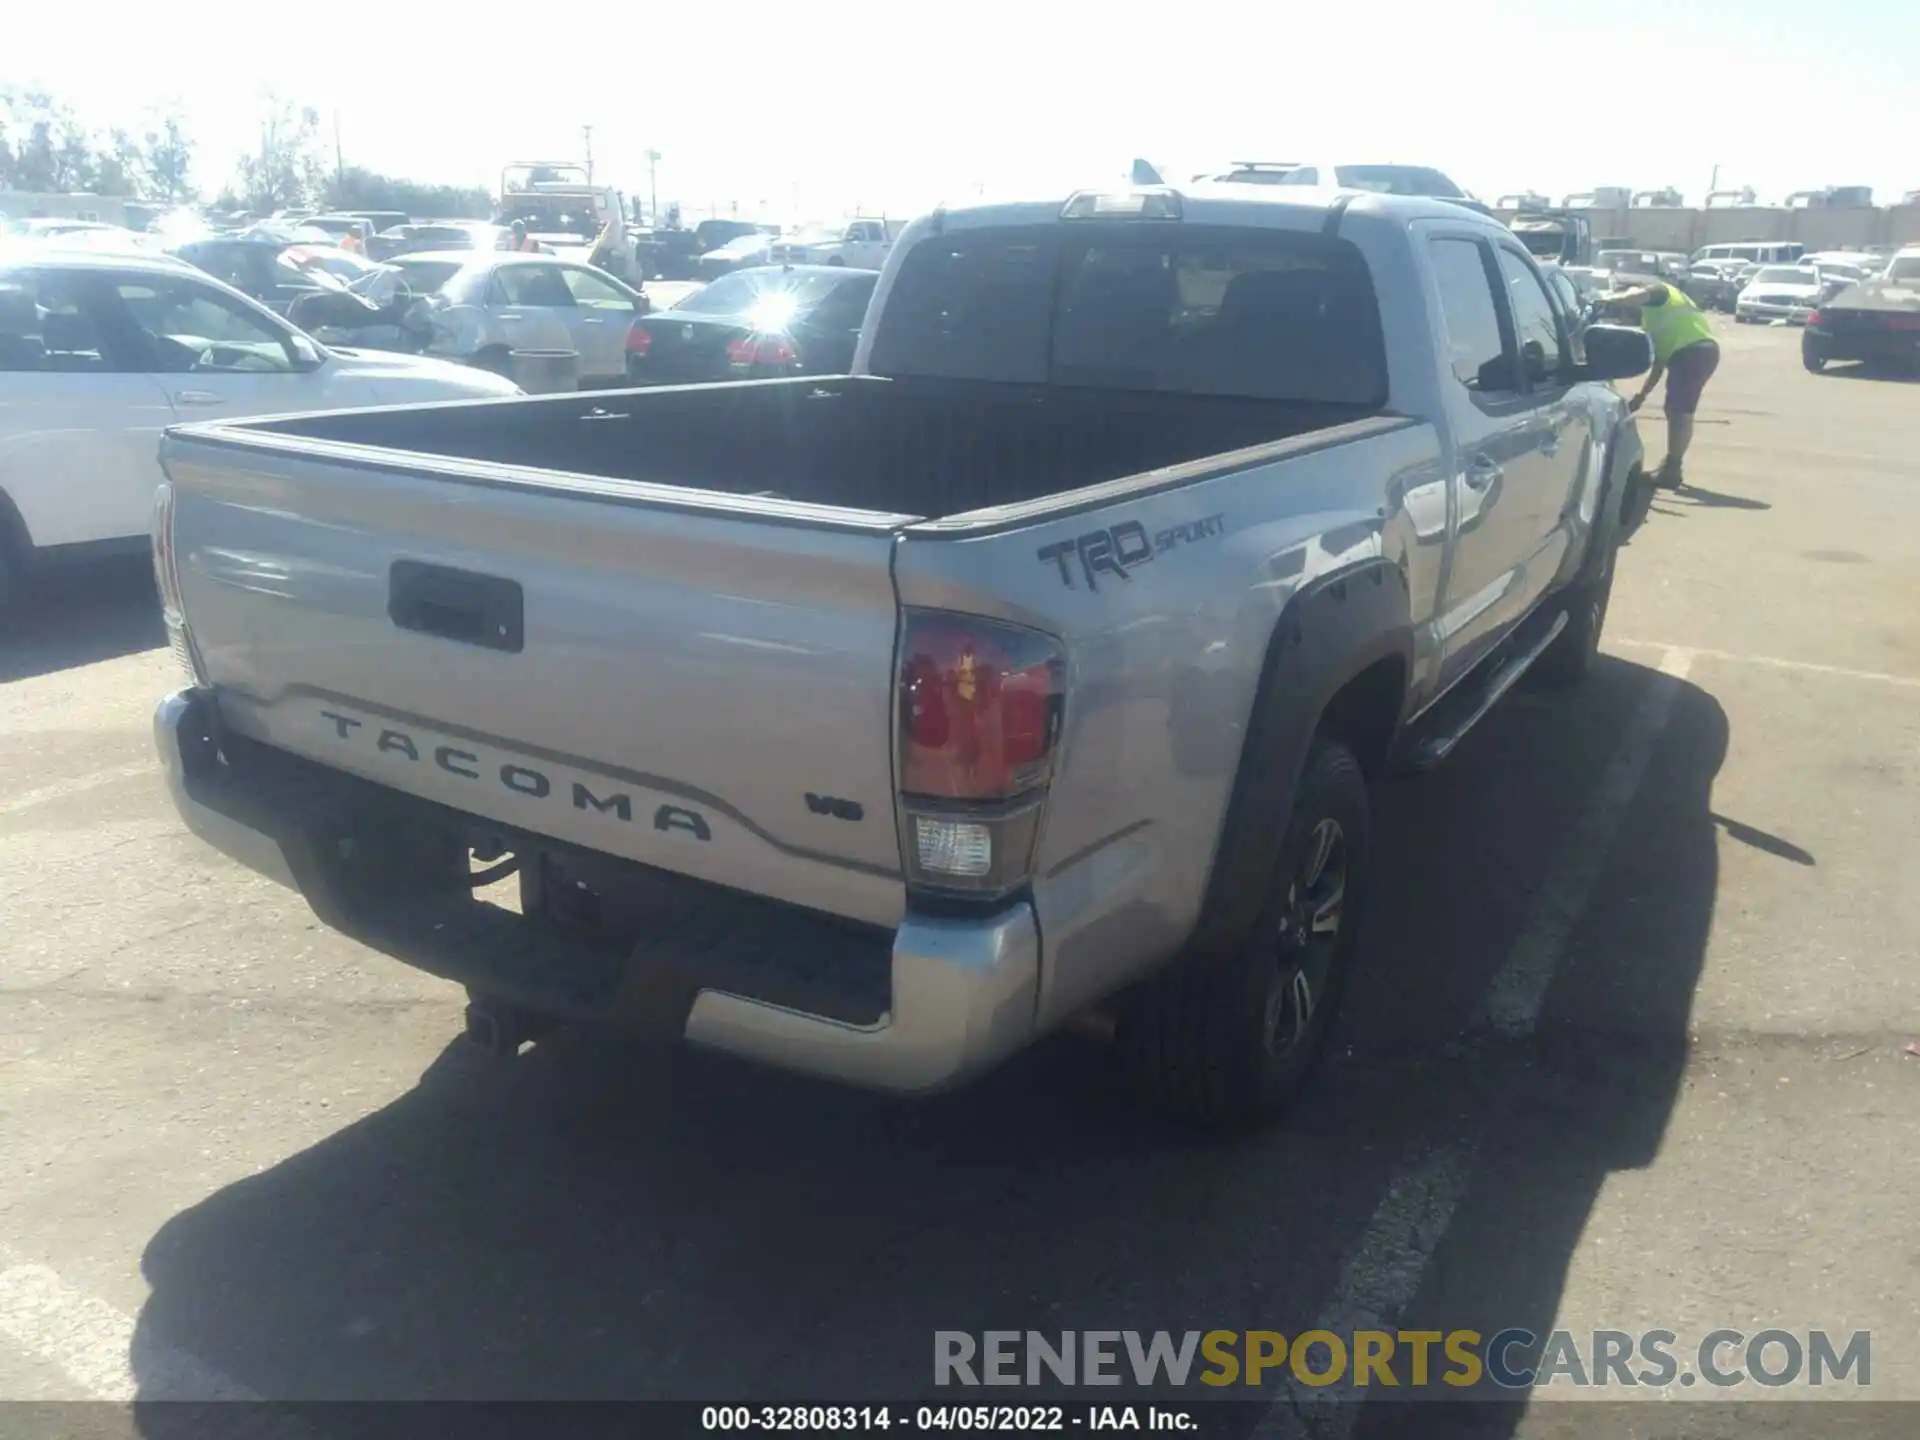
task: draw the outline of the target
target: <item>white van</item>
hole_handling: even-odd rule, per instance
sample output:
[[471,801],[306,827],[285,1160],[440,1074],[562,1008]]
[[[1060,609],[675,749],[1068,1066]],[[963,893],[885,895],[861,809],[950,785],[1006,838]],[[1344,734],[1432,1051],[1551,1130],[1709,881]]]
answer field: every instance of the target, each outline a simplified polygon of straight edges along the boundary
[[1750,264],[1796,264],[1804,254],[1805,248],[1801,242],[1735,242],[1709,245],[1698,249],[1690,256],[1689,264],[1713,261],[1738,261]]

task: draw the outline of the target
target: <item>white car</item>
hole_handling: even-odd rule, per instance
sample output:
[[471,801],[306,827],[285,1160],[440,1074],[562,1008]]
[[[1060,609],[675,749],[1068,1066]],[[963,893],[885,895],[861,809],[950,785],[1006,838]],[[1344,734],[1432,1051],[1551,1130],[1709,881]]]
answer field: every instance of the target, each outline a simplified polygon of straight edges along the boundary
[[0,254],[0,604],[9,574],[26,572],[45,562],[145,549],[160,470],[157,455],[160,432],[173,422],[520,393],[509,380],[426,357],[328,349],[255,302],[183,262],[167,257],[43,249]]
[[882,269],[894,241],[905,228],[906,221],[860,217],[841,227],[814,226],[776,239],[771,249],[771,261],[780,264],[813,264],[875,270]]
[[1802,324],[1818,305],[1824,285],[1819,271],[1811,265],[1767,265],[1759,268],[1738,294],[1735,307],[1736,320],[1741,323],[1781,320]]
[[392,262],[415,294],[432,295],[435,338],[428,351],[502,374],[508,370],[512,350],[572,350],[578,354],[582,385],[625,383],[626,341],[634,319],[650,310],[643,295],[593,267],[534,254],[446,251],[405,255]]

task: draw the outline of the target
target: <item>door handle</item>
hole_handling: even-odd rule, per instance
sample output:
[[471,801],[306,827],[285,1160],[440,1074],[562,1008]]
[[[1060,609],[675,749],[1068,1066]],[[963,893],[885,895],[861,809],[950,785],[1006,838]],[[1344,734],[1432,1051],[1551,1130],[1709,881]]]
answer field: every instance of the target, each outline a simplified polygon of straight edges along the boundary
[[1476,455],[1470,462],[1464,473],[1464,480],[1468,487],[1477,491],[1487,490],[1502,475],[1502,468],[1486,455]]
[[519,323],[525,318],[517,314],[504,314],[499,317],[503,323]]
[[200,390],[187,390],[174,393],[172,397],[176,403],[188,405],[213,405],[225,403],[224,397],[213,392]]
[[586,316],[581,318],[583,323],[593,325],[601,325],[605,321],[600,317]]

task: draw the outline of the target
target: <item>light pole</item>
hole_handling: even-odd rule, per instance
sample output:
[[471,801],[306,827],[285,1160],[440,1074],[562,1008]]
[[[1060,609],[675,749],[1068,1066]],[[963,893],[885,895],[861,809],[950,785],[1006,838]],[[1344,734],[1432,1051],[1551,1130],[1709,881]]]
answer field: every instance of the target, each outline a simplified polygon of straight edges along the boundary
[[592,184],[593,161],[591,140],[593,128],[591,124],[581,126],[585,147],[587,179],[588,183]]
[[649,196],[650,208],[649,223],[657,228],[659,224],[659,214],[657,200],[657,190],[656,169],[657,163],[662,157],[657,150],[649,148],[646,153],[649,169]]

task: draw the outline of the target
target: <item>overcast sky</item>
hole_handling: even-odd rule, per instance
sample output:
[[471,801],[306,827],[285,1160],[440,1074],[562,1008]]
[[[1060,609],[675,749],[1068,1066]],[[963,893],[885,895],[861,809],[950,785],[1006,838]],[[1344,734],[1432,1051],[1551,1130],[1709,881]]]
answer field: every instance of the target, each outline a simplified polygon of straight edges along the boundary
[[320,108],[329,151],[335,114],[345,160],[421,180],[497,185],[502,164],[515,159],[580,158],[589,123],[598,178],[645,195],[648,147],[659,150],[658,193],[699,216],[717,201],[794,222],[861,209],[901,213],[999,192],[1054,191],[1121,175],[1136,153],[1183,177],[1237,158],[1434,164],[1485,198],[1533,188],[1555,196],[1604,184],[1678,188],[1697,203],[1717,163],[1722,186],[1753,185],[1765,200],[1825,184],[1871,184],[1883,204],[1920,185],[1920,0],[1548,0],[1247,4],[1210,0],[1148,6],[991,0],[763,6],[738,0],[659,6],[324,6],[202,0],[190,7],[95,0],[81,28],[72,6],[11,0],[0,52],[0,85],[48,87],[94,124],[137,123],[144,107],[178,101],[200,143],[198,181],[216,190],[256,135],[266,92]]

